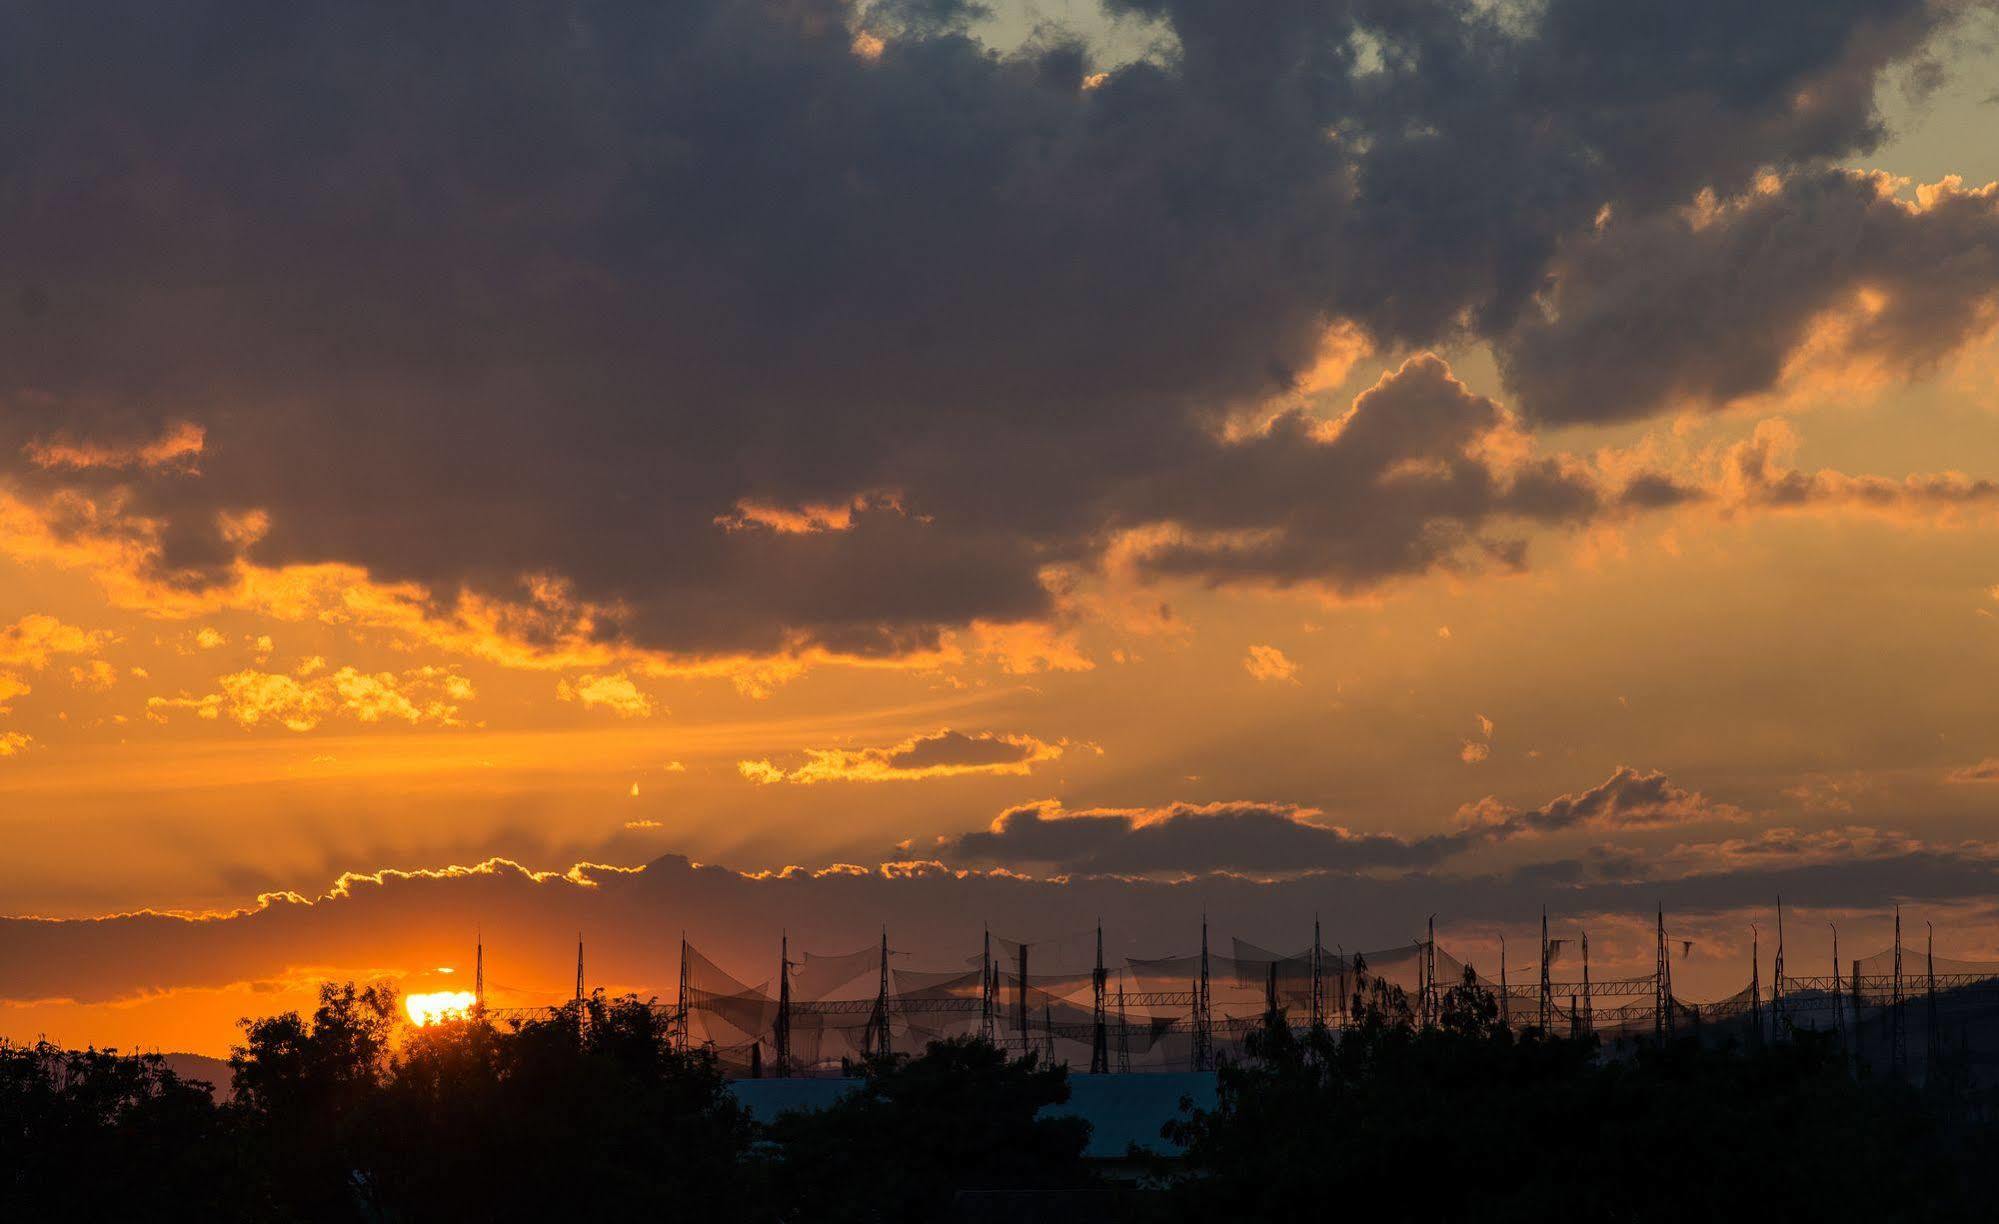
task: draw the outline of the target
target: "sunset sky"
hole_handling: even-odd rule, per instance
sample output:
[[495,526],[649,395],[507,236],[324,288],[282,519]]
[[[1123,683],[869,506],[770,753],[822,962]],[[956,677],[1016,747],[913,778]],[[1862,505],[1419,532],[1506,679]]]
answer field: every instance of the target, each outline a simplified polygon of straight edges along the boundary
[[226,1053],[236,1017],[302,1005],[320,978],[385,976],[428,991],[468,976],[475,929],[508,1003],[559,998],[582,929],[596,985],[667,994],[680,931],[756,982],[774,972],[776,936],[835,953],[889,931],[920,962],[975,953],[980,924],[1035,939],[1105,920],[1121,953],[1184,952],[1199,920],[1272,946],[1305,945],[1314,912],[1351,948],[1404,942],[1435,912],[1443,944],[1476,960],[1552,921],[1591,933],[1608,972],[1649,968],[1654,906],[1694,945],[1678,985],[1702,999],[1746,982],[1750,933],[1785,895],[1793,963],[1878,951],[1896,902],[1953,957],[1999,954],[1999,9],[1984,0],[992,0],[597,0],[276,6],[244,0],[0,4],[0,895],[0,1036]]

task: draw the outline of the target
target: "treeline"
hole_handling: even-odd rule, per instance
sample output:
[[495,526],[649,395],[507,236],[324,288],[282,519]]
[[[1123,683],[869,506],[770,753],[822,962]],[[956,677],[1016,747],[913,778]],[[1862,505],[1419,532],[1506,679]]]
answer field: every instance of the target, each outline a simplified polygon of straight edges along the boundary
[[176,1075],[157,1057],[0,1046],[0,1219],[527,1220],[610,1212],[759,1221],[1229,1221],[1312,1219],[1381,1213],[1418,1220],[1987,1219],[1999,1188],[1999,1153],[1984,1099],[1963,1086],[1924,1092],[1850,1069],[1832,1040],[1807,1032],[1762,1048],[1600,1048],[1594,1039],[1515,1034],[1499,1023],[1493,999],[1469,982],[1446,993],[1436,1027],[1419,1031],[1400,992],[1376,982],[1359,1001],[1357,1025],[1339,1034],[1268,1025],[1221,1071],[1215,1108],[1186,1111],[1166,1127],[1180,1158],[1131,1162],[1115,1180],[1083,1158],[1088,1124],[1039,1114],[1068,1096],[1067,1072],[963,1039],[866,1068],[864,1086],[830,1109],[757,1125],[734,1103],[711,1056],[674,1050],[665,1020],[639,1000],[594,998],[514,1029],[467,1020],[408,1030],[386,988],[325,987],[316,1011],[248,1022],[228,1100]]

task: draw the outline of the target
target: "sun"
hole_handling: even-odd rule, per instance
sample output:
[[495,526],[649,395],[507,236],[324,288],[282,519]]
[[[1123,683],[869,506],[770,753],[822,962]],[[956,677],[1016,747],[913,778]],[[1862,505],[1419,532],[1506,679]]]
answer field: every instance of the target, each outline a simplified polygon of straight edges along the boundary
[[405,1007],[411,1022],[420,1026],[426,1026],[450,1019],[463,1019],[469,1015],[476,1001],[474,993],[463,991],[445,991],[430,993],[414,993],[405,997]]

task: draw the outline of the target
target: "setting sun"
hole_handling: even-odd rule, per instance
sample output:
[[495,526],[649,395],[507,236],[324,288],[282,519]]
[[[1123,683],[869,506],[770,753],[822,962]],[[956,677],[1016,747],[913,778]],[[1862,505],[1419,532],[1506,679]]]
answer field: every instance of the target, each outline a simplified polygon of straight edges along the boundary
[[405,1007],[411,1022],[419,1026],[425,1026],[449,1019],[463,1019],[469,1014],[476,1001],[474,993],[463,991],[445,991],[441,992],[409,994],[405,1000]]

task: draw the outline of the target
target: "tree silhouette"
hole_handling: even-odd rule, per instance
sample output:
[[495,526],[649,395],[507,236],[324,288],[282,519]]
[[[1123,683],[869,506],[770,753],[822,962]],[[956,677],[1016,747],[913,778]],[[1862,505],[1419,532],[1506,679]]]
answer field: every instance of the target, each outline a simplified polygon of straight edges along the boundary
[[800,1221],[927,1222],[946,1218],[961,1192],[1055,1192],[1085,1189],[1096,1183],[1081,1157],[1089,1137],[1089,1123],[1074,1117],[1038,1117],[1042,1107],[1068,1101],[1067,1067],[1044,1065],[1033,1052],[1018,1060],[979,1038],[958,1038],[931,1043],[923,1055],[870,1061],[864,1082],[855,1092],[823,1112],[787,1114],[769,1129],[775,1147],[772,1170],[783,1200],[784,1219]]

